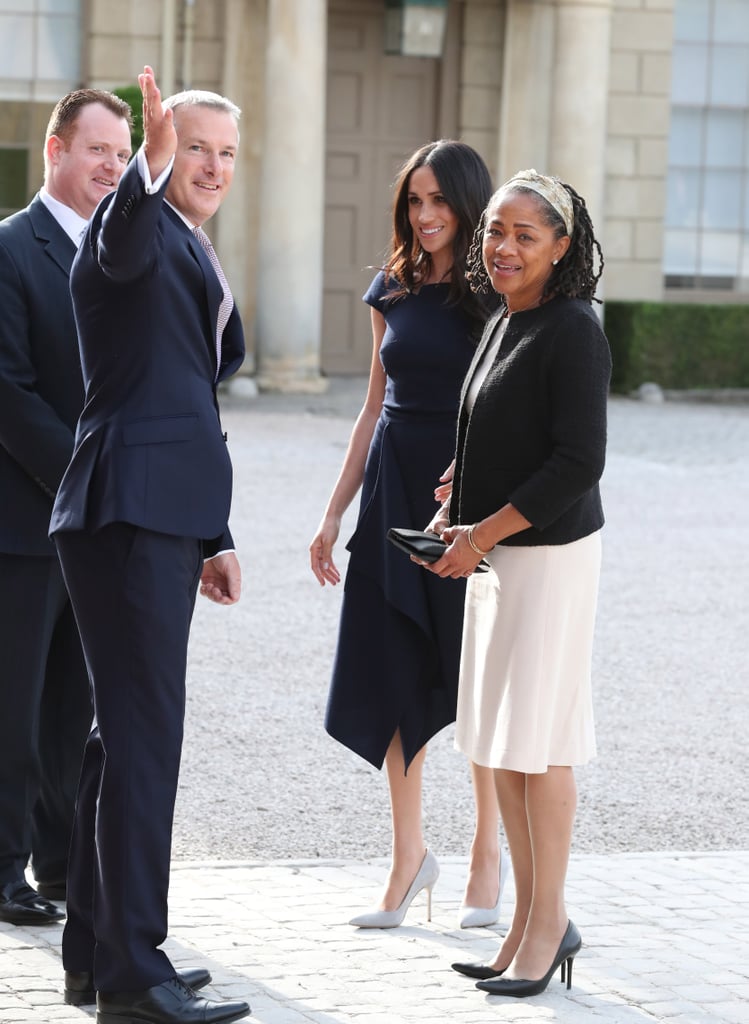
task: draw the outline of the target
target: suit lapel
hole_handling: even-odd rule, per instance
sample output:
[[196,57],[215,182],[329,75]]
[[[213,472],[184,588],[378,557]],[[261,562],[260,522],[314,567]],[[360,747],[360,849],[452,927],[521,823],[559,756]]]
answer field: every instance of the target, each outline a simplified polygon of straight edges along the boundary
[[[209,323],[216,325],[218,320],[218,313],[220,304],[223,297],[223,291],[216,274],[205,251],[183,220],[165,203],[164,208],[167,216],[185,240],[190,251],[197,262],[202,272],[205,288],[205,297]],[[216,357],[215,326],[214,335],[205,339],[211,356],[215,373]]]
[[[185,223],[172,208],[164,203],[164,210],[170,222],[185,240],[190,251],[200,267],[203,275],[209,323],[217,325],[219,309],[223,296],[223,291],[215,271],[206,252]],[[238,310],[235,303],[222,337],[222,366],[218,368],[219,380],[234,373],[244,358],[244,337],[239,320]],[[215,369],[216,363],[215,334],[206,340]]]
[[192,234],[188,232],[189,245],[202,270],[206,287],[206,294],[212,316],[217,318],[219,305],[223,295],[223,291],[218,281],[216,274],[204,249]]
[[210,317],[213,322],[217,322],[218,309],[223,296],[223,292],[215,272],[206,253],[189,228],[177,213],[165,203],[163,208],[169,221],[174,225],[180,236],[186,240],[187,246],[200,267],[203,274]]
[[37,195],[29,207],[29,216],[36,238],[40,244],[44,246],[46,254],[69,276],[73,260],[76,253],[76,247],[70,238],[60,226],[41,200]]
[[214,297],[213,281],[217,279],[209,260],[202,247],[186,223],[168,204],[164,202],[163,210],[170,224],[174,227],[180,238],[185,241],[189,250],[201,268],[206,284],[206,288],[209,301],[213,301]]

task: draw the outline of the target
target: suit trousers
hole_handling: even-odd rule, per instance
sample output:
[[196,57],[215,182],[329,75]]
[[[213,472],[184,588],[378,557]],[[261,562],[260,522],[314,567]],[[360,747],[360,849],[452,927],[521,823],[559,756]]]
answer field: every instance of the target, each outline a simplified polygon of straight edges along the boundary
[[203,562],[200,540],[158,533],[124,523],[111,523],[94,532],[61,532],[54,536],[79,627],[92,684],[95,720],[85,748],[71,845],[68,884],[67,922],[63,934],[63,963],[66,970],[93,971],[96,989],[104,992],[145,990],[176,974],[165,953],[158,948],[166,938],[168,926],[167,902],[173,817],[183,734],[188,636]]
[[0,677],[0,885],[23,878],[30,855],[36,880],[52,883],[65,880],[75,800],[85,740],[90,729],[92,714],[88,678],[77,629],[58,561],[54,553],[50,557],[0,554],[0,647],[2,654]]

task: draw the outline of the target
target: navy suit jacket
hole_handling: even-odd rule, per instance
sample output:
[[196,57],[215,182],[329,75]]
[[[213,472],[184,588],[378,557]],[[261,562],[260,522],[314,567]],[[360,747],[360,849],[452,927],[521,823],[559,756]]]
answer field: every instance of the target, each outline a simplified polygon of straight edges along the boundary
[[0,222],[0,552],[14,555],[54,556],[55,550],[47,535],[54,496],[72,455],[76,423],[83,404],[84,391],[68,277],[77,248],[37,195],[25,209]]
[[71,270],[71,286],[87,398],[77,428],[74,454],[58,491],[49,531],[94,530],[110,522],[126,522],[158,532],[202,539],[208,556],[232,541],[227,529],[233,473],[217,411],[216,383],[237,370],[244,356],[243,331],[236,306],[223,333],[221,366],[216,366],[215,329],[222,290],[208,257],[181,218],[163,202],[166,185],[155,195],[147,195],[134,159],[123,174],[116,192],[102,200],[93,217]]

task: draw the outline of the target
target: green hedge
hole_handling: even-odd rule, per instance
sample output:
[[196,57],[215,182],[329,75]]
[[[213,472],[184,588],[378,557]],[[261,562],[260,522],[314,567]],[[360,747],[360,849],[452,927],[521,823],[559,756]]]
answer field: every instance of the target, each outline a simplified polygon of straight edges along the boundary
[[665,389],[749,388],[749,305],[720,305],[629,303],[612,301],[605,304],[604,319],[605,330],[611,346],[613,363],[612,392],[628,394],[645,382],[653,382]]
[[127,85],[118,87],[112,90],[115,95],[129,104],[132,110],[134,125],[131,131],[131,141],[134,154],[143,142],[142,95],[139,85],[134,85]]

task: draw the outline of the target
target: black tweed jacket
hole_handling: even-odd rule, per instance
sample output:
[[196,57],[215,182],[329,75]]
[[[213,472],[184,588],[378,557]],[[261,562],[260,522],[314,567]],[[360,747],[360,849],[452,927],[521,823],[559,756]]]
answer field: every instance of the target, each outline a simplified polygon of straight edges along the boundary
[[604,468],[611,359],[608,343],[595,312],[586,301],[558,297],[535,309],[512,314],[496,358],[480,389],[470,416],[465,407],[465,394],[501,316],[500,310],[488,322],[463,387],[459,417],[451,521],[466,524],[478,521],[510,503],[534,525],[500,542],[509,546],[554,545],[569,543],[597,531],[605,522],[598,483]]

